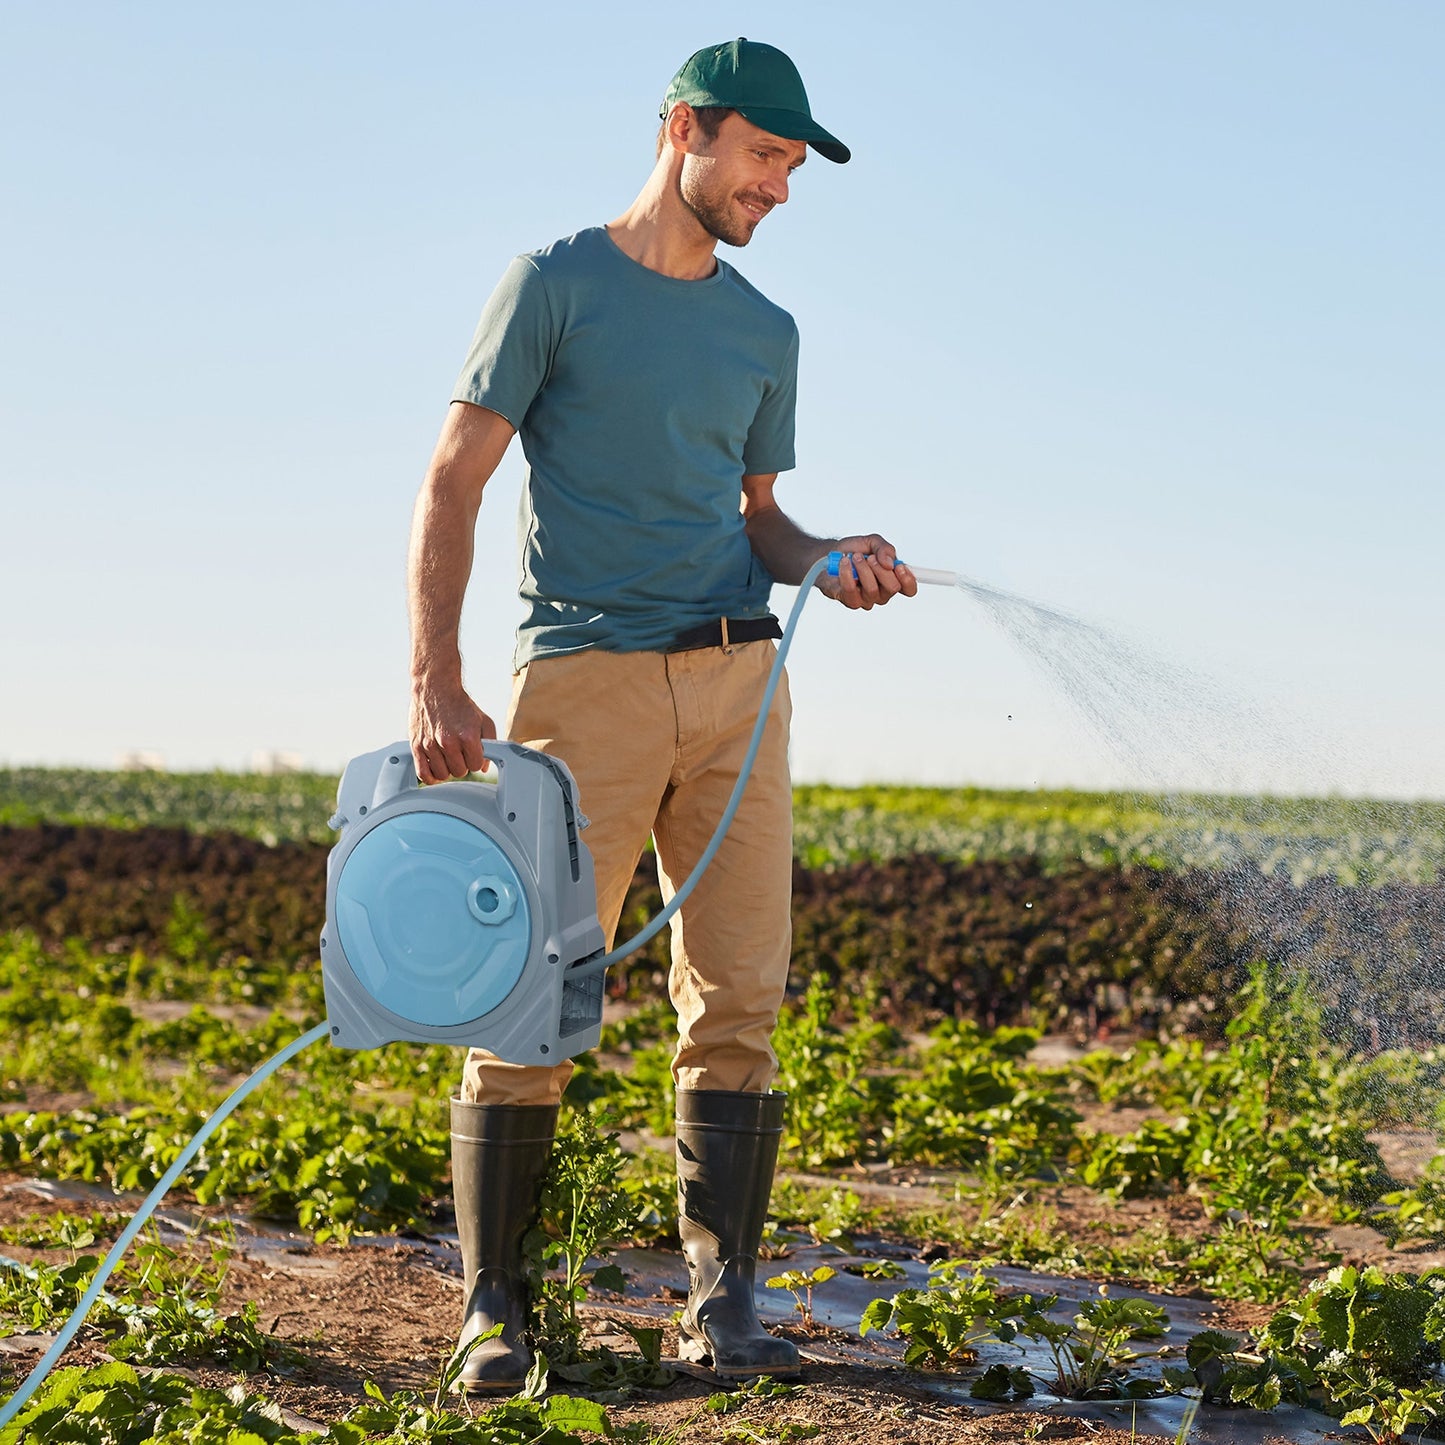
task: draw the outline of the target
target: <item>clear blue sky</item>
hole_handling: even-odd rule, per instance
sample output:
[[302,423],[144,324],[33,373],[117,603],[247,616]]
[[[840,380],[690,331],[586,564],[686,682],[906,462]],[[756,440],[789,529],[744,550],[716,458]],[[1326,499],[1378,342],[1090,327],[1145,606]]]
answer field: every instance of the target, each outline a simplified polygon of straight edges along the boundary
[[[1445,620],[1445,186],[1445,6],[1316,0],[966,4],[745,3],[693,12],[633,4],[82,4],[0,9],[0,119],[6,179],[0,281],[0,761],[109,764],[123,749],[155,749],[174,767],[245,766],[254,749],[292,749],[320,768],[403,735],[407,702],[403,559],[410,506],[480,306],[510,256],[622,211],[646,177],[665,82],[693,48],[740,34],[782,45],[800,62],[819,119],[855,149],[850,166],[814,162],[735,264],[797,317],[803,337],[799,466],[779,487],[784,504],[815,532],[881,529],[916,563],[964,571],[1116,625],[1279,711],[1283,738],[1222,782],[1445,796],[1441,625]],[[814,601],[793,654],[797,777],[1081,785],[1132,781],[962,594],[938,591],[862,618]],[[473,695],[500,713],[509,684],[519,454],[512,451],[484,502],[464,643]],[[1288,718],[1338,736],[1326,768],[1299,762]]]

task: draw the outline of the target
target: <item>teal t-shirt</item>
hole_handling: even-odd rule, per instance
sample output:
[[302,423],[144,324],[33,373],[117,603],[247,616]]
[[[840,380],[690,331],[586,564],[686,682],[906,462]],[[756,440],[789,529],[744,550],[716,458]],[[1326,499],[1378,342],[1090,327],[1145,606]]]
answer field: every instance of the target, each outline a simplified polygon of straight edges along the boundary
[[713,276],[693,282],[666,277],[632,260],[597,226],[515,259],[487,303],[453,398],[496,411],[520,432],[527,468],[520,509],[521,595],[528,611],[519,629],[515,662],[591,648],[621,651],[661,650],[680,632],[710,619],[764,616],[773,579],[751,551],[740,515],[741,476],[792,469],[798,336],[793,320],[721,259]]

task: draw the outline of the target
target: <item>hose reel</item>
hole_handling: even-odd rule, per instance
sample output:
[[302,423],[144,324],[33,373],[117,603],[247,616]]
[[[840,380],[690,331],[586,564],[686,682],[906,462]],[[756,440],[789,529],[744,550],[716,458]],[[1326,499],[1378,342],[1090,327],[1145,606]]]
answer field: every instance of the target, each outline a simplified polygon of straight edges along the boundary
[[421,787],[407,741],[353,758],[343,773],[331,826],[341,833],[327,860],[326,924],[321,936],[322,973],[331,1042],[341,1048],[366,1048],[401,1040],[483,1048],[512,1063],[550,1065],[597,1045],[606,971],[595,967],[578,979],[568,973],[604,954],[592,861],[580,833],[589,824],[578,808],[576,783],[564,761],[517,744],[487,740],[485,753],[500,769],[497,783],[462,780]]

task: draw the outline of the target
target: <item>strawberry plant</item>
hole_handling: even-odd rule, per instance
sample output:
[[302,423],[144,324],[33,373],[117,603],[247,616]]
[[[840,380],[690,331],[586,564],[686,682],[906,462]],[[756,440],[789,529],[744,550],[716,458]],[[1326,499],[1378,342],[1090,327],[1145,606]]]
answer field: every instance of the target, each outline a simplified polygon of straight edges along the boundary
[[1300,1301],[1276,1312],[1261,1336],[1261,1348],[1274,1352],[1320,1390],[1326,1402],[1342,1412],[1342,1422],[1363,1425],[1377,1441],[1397,1440],[1410,1425],[1426,1424],[1445,1411],[1445,1386],[1439,1377],[1445,1331],[1445,1272],[1389,1273],[1377,1267],[1340,1266],[1313,1283]]
[[1163,1372],[1164,1385],[1175,1390],[1197,1384],[1202,1399],[1210,1404],[1247,1407],[1268,1412],[1283,1400],[1300,1405],[1309,1403],[1308,1384],[1296,1369],[1281,1360],[1246,1352],[1239,1337],[1208,1329],[1190,1338],[1185,1349],[1186,1369],[1166,1366]]
[[805,1327],[813,1326],[813,1289],[836,1277],[837,1271],[828,1265],[820,1265],[809,1271],[793,1269],[767,1279],[766,1286],[787,1291],[793,1296],[795,1307]]
[[946,1368],[959,1363],[970,1363],[976,1358],[979,1345],[989,1341],[1010,1342],[1019,1331],[1015,1322],[1016,1302],[1002,1291],[994,1280],[977,1270],[965,1275],[966,1265],[952,1261],[931,1266],[927,1288],[905,1288],[888,1299],[874,1299],[864,1311],[859,1324],[860,1337],[892,1329],[905,1341],[904,1364],[909,1369]]
[[1055,1375],[1052,1385],[1057,1394],[1076,1399],[1139,1397],[1160,1393],[1158,1381],[1128,1374],[1128,1367],[1145,1355],[1130,1348],[1130,1341],[1159,1339],[1169,1329],[1164,1309],[1137,1297],[1111,1297],[1106,1286],[1100,1286],[1097,1297],[1084,1301],[1071,1321],[1058,1320],[1051,1313],[1058,1296],[1025,1296],[1020,1299],[1016,1330],[1024,1337],[1043,1341],[1054,1359]]

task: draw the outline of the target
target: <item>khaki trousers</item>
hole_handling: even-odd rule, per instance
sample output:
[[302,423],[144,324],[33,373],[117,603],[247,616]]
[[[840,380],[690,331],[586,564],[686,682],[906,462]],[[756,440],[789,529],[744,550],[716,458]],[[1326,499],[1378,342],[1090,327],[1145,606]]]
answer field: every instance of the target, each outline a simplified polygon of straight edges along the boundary
[[[750,738],[776,648],[768,640],[678,653],[612,653],[595,650],[535,661],[516,676],[505,736],[564,759],[577,780],[579,805],[592,823],[582,836],[594,861],[600,920],[611,948],[625,896],[649,833],[654,839],[662,897],[669,901],[704,850],[729,798]],[[783,998],[791,950],[792,798],[786,751],[791,709],[785,677],[774,695],[762,745],[735,818],[714,860],[672,923],[669,993],[678,1016],[679,1037],[672,1072],[679,1089],[766,1092],[777,1070],[770,1039]],[[570,1061],[551,1067],[513,1065],[473,1048],[464,1068],[462,1099],[493,1104],[557,1103],[574,1068]]]

